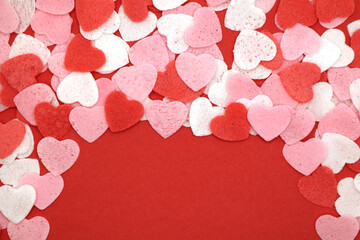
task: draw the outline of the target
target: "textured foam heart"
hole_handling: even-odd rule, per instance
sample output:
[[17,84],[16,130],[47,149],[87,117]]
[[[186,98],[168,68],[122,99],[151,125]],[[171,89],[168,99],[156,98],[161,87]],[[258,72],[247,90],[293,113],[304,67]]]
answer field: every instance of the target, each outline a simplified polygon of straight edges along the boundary
[[108,125],[106,120],[104,108],[103,106],[98,106],[91,109],[84,107],[76,107],[70,112],[69,119],[70,122],[75,131],[79,134],[79,136],[90,143],[94,142],[96,140],[108,129]]
[[36,8],[48,13],[56,15],[63,15],[71,12],[74,8],[74,0],[64,0],[60,1],[54,0],[37,0],[36,3]]
[[21,122],[14,120],[12,120],[5,124],[1,124],[0,127],[0,134],[2,137],[0,140],[1,141],[0,146],[0,158],[4,158],[11,154],[21,143],[23,141],[25,134],[26,131],[24,126]]
[[319,139],[315,138],[311,138],[305,142],[298,142],[294,144],[290,145],[285,145],[283,149],[283,154],[285,159],[294,169],[303,174],[307,176],[309,175],[322,163],[326,156],[327,152],[327,148],[325,144]]
[[50,230],[50,226],[47,220],[41,216],[37,216],[29,220],[25,219],[21,222],[18,224],[9,223],[8,228],[8,232],[10,239],[22,240],[29,239],[46,240],[48,236]]
[[317,233],[322,240],[333,240],[337,239],[348,240],[354,240],[357,235],[359,231],[359,225],[358,221],[355,217],[349,216],[342,216],[338,218],[334,217],[330,215],[322,215],[316,220],[315,227]]
[[139,22],[143,21],[147,18],[149,13],[148,9],[148,5],[152,5],[152,0],[145,0],[147,1],[139,0],[126,0],[122,1],[122,6],[124,10],[124,12],[131,21],[135,22]]
[[39,162],[37,159],[18,159],[10,164],[4,165],[0,168],[0,179],[3,184],[4,184],[10,185],[16,188],[20,186],[20,181],[23,176],[27,174],[32,173],[38,174],[40,173],[40,169]]
[[242,74],[236,73],[238,74],[234,74],[230,75],[226,82],[226,87],[229,94],[228,99],[227,97],[226,103],[227,105],[241,98],[245,98],[250,100],[257,96],[261,94],[261,90],[252,79]]
[[36,191],[36,199],[34,204],[38,209],[43,210],[52,204],[58,197],[62,191],[64,187],[64,182],[61,176],[55,176],[51,173],[48,173],[40,177],[38,174],[28,174],[22,177],[20,181],[20,186],[25,185],[29,185],[33,186]]
[[67,70],[64,64],[65,60],[66,53],[64,52],[60,52],[62,53],[57,53],[52,55],[49,60],[48,63],[48,67],[51,72],[58,77],[62,79],[69,75],[72,72],[68,70]]
[[348,17],[354,13],[355,9],[355,4],[353,0],[317,0],[316,5],[316,13],[319,20],[319,21],[324,22],[329,22],[334,19],[338,17]]
[[320,82],[313,85],[313,97],[307,104],[306,108],[310,110],[313,114],[315,118],[316,121],[320,121],[321,118],[335,107],[335,105],[332,101],[333,96],[333,92],[331,87],[329,83],[324,82]]
[[117,88],[131,98],[135,100],[140,101],[144,100],[150,93],[154,87],[157,77],[157,72],[154,66],[149,64],[121,68],[112,78],[113,82],[116,84]]
[[1,11],[2,9],[0,16],[0,32],[5,33],[11,33],[15,31],[18,27],[19,23],[19,18],[15,10],[10,3],[6,0],[2,0],[0,1]]
[[35,11],[35,0],[20,1],[18,0],[8,0],[8,1],[12,6],[16,12],[19,18],[19,25],[15,31],[17,33],[22,33],[27,29],[31,22],[32,16],[34,15]]
[[295,24],[299,23],[306,26],[311,26],[315,24],[317,20],[316,12],[314,5],[310,1],[306,0],[281,0],[278,9],[276,16],[276,20],[279,25],[284,28],[292,28]]
[[[360,80],[358,79],[357,79],[351,83],[349,88],[350,90],[350,96],[353,103],[356,108],[356,109],[360,109],[360,96],[359,92],[360,86]],[[356,69],[351,69],[351,71],[354,71]]]
[[358,203],[360,199],[360,192],[356,189],[355,185],[354,180],[353,178],[348,177],[339,181],[337,189],[338,189],[338,194],[341,196],[336,200],[335,205],[336,210],[341,216],[348,215],[358,217],[360,216],[360,208],[358,204]]
[[179,130],[186,120],[188,115],[188,109],[185,104],[176,101],[168,103],[156,100],[151,102],[147,105],[145,110],[145,114],[152,128],[164,138],[168,138]]
[[277,69],[281,67],[284,61],[283,54],[280,45],[280,41],[279,41],[275,38],[273,34],[272,34],[267,30],[263,30],[262,33],[272,40],[275,43],[277,51],[275,56],[272,60],[268,61],[261,61],[261,66],[262,64],[265,68],[273,70]]
[[360,35],[360,31],[358,30],[354,32],[351,38],[351,47],[354,51],[355,52],[355,56],[353,61],[350,65],[349,63],[349,67],[360,67]]
[[96,82],[99,92],[99,98],[97,102],[94,106],[104,106],[107,96],[112,92],[116,90],[114,82],[109,79],[105,78],[99,78],[101,79],[97,79]]
[[340,101],[345,101],[349,99],[350,99],[350,86],[356,79],[360,78],[360,69],[358,68],[354,68],[344,67],[342,68],[330,68],[328,71],[328,80],[335,94]]
[[62,140],[64,141],[59,141],[51,137],[47,137],[40,140],[37,147],[37,152],[41,161],[47,169],[53,174],[57,176],[61,174],[70,169],[77,159],[79,155],[80,151],[78,144],[74,141],[70,139]]

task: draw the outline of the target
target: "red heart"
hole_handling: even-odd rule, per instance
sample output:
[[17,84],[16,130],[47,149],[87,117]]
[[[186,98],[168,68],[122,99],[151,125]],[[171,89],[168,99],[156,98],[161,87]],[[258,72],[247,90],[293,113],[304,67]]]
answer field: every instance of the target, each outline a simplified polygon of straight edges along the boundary
[[87,40],[80,33],[72,39],[68,46],[65,56],[64,64],[67,69],[71,71],[84,72],[90,72],[95,70],[99,68],[106,63],[106,59],[105,54],[100,50],[92,46],[91,41]]
[[43,68],[43,64],[40,58],[33,54],[25,54],[10,59],[1,65],[1,71],[6,81],[13,90],[19,92],[28,87],[36,83],[37,83],[35,76],[39,74]]
[[355,55],[354,60],[349,65],[349,67],[353,68],[358,67],[360,67],[360,30],[358,30],[352,35],[351,40],[351,47],[354,51]]
[[148,15],[148,5],[152,5],[152,0],[123,0],[122,3],[122,5],[124,9],[125,14],[133,21],[136,22],[140,22],[144,20],[145,20]]
[[113,0],[76,0],[76,12],[77,18],[82,29],[87,32],[91,31],[99,27],[109,19],[114,10],[115,5]]
[[185,103],[189,102],[197,98],[204,92],[205,88],[199,90],[199,91],[195,92],[187,86],[178,74],[175,65],[175,61],[170,61],[166,67],[165,72],[158,72],[157,80],[153,90],[154,91],[163,96],[168,98],[173,101],[179,101]]
[[277,23],[282,27],[286,29],[286,28],[290,28],[296,24],[299,23],[306,26],[311,26],[316,23],[317,19],[315,8],[312,3],[308,0],[281,0],[277,13],[276,18]]
[[247,118],[247,109],[243,104],[239,103],[232,103],[228,105],[225,111],[225,115],[216,117],[212,120],[210,124],[210,128],[213,134],[217,137],[224,140],[229,141],[238,141],[247,139],[249,136],[250,128],[250,124]]
[[49,103],[44,102],[37,105],[34,111],[35,116],[35,120],[39,130],[44,137],[50,136],[59,139],[67,133],[71,127],[69,120],[69,115],[72,108],[70,105],[61,105],[56,108]]
[[108,123],[109,127],[112,132],[117,132],[125,130],[136,124],[142,118],[144,114],[144,110],[143,106],[140,102],[133,100],[128,100],[125,94],[119,91],[115,91],[108,95],[105,104],[105,111],[106,119]]
[[260,31],[272,40],[276,46],[277,50],[277,52],[274,58],[270,61],[262,61],[261,64],[265,67],[269,69],[274,70],[279,68],[282,66],[284,59],[283,57],[281,48],[279,43],[271,33],[267,30]]
[[346,18],[353,14],[355,10],[355,5],[354,0],[317,0],[316,3],[316,10],[317,16],[320,22],[324,22],[325,23],[329,22],[338,17],[345,18]]
[[282,83],[284,87],[291,97],[298,101],[298,102],[305,103],[309,101],[313,98],[313,93],[312,86],[320,80],[321,74],[321,70],[316,64],[304,62],[302,63],[297,63],[290,66],[286,68],[280,72],[280,76]]
[[21,143],[24,137],[26,132],[24,124],[17,120],[12,120],[5,124],[1,124],[0,122],[0,157],[2,159],[10,155]]
[[315,204],[325,207],[333,207],[336,200],[338,196],[337,191],[337,182],[333,171],[329,168],[321,166],[316,170],[312,174],[308,176],[304,176],[299,179],[298,186],[300,192],[306,199]]
[[8,107],[15,107],[15,105],[13,101],[13,99],[17,94],[17,92],[10,87],[3,77],[1,73],[0,74],[0,84],[2,88],[0,94],[0,99],[1,103]]

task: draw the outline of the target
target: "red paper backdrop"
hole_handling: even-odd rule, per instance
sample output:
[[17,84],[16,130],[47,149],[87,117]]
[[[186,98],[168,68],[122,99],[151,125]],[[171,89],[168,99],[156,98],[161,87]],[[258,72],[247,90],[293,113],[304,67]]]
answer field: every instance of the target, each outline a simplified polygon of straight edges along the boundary
[[[298,191],[297,184],[301,175],[289,166],[283,158],[282,153],[283,141],[278,138],[268,143],[257,137],[250,137],[247,141],[228,143],[211,136],[200,138],[193,136],[190,128],[182,128],[173,136],[166,140],[162,139],[150,126],[147,122],[141,122],[127,131],[115,134],[108,131],[93,144],[86,143],[72,129],[65,138],[75,139],[80,144],[81,154],[75,165],[63,175],[65,187],[59,198],[45,212],[34,208],[28,218],[40,215],[47,218],[51,226],[49,239],[74,240],[82,239],[137,240],[206,240],[273,239],[318,239],[314,226],[315,221],[320,215],[327,214],[337,215],[335,209],[316,206],[303,198]],[[231,66],[233,59],[233,46],[238,33],[223,28],[223,41],[218,44],[224,55],[226,63]],[[274,24],[274,17],[278,4],[267,15],[267,21],[263,29],[267,29],[274,33],[279,31]],[[360,4],[356,0],[356,13],[338,28],[345,32],[349,41],[346,25],[360,17]],[[0,121],[4,123],[16,116],[16,110],[10,109],[0,114]],[[337,175],[337,179],[356,175],[346,166],[343,171]],[[38,77],[39,82],[50,83],[51,74],[47,71]],[[73,32],[78,33],[78,25],[74,12],[70,14],[74,18]],[[33,127],[36,143],[42,138],[39,132]],[[326,30],[317,23],[314,28],[321,34]],[[225,10],[217,13],[223,25]],[[6,231],[2,232],[1,240],[8,239]],[[205,0],[198,0],[199,3],[205,6]],[[42,165],[41,174],[45,174],[46,170]],[[38,157],[35,150],[31,157]],[[101,74],[94,74],[95,78],[100,78]],[[116,11],[121,3],[117,0]],[[25,33],[32,34],[31,29]],[[152,7],[152,11],[159,12]]]

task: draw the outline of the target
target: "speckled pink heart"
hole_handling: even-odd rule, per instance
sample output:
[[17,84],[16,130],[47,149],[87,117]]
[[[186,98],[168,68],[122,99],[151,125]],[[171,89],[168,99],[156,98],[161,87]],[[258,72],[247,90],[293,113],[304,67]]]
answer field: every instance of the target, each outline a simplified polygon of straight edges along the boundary
[[251,100],[258,95],[259,95],[263,94],[261,90],[251,78],[245,75],[239,73],[230,75],[226,83],[226,87],[229,94],[228,99],[227,97],[226,105],[227,105],[238,100],[239,99],[243,98]]
[[349,216],[341,216],[337,218],[330,215],[324,215],[319,217],[316,221],[315,226],[316,231],[322,240],[334,240],[338,239],[345,240],[354,240],[357,235],[359,231],[359,224],[356,218]]
[[328,79],[329,82],[335,94],[340,101],[345,101],[350,99],[350,86],[352,82],[360,78],[360,68],[355,68],[344,67],[340,68],[330,68],[327,73]]
[[0,10],[1,8],[0,15],[0,32],[5,33],[10,33],[14,32],[17,28],[19,24],[19,18],[15,10],[9,2],[8,0],[0,0]]
[[31,240],[29,239],[38,240],[46,240],[48,236],[50,230],[50,226],[47,220],[41,216],[37,216],[29,220],[25,219],[21,222],[19,224],[15,224],[10,222],[7,229],[10,239],[15,240]]

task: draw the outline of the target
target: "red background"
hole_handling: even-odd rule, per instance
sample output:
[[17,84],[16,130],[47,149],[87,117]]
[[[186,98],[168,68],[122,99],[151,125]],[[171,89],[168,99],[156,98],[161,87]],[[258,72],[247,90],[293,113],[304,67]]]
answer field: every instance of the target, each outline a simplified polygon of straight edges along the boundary
[[[108,131],[93,144],[86,143],[72,129],[65,138],[75,139],[80,144],[81,154],[75,165],[63,175],[65,187],[59,198],[47,209],[43,211],[34,208],[28,218],[40,215],[47,218],[51,226],[49,239],[75,240],[80,239],[159,240],[224,240],[255,239],[318,239],[314,226],[315,221],[320,215],[327,214],[338,216],[334,208],[325,208],[314,205],[303,198],[298,191],[297,183],[301,175],[291,168],[283,158],[282,153],[283,141],[278,138],[268,143],[257,137],[250,137],[247,141],[228,143],[211,136],[200,138],[194,136],[189,128],[181,128],[175,135],[164,141],[150,126],[147,122],[141,122],[127,131],[115,134]],[[226,62],[230,67],[233,60],[233,47],[238,33],[223,28],[223,41],[218,44],[224,56]],[[267,15],[267,21],[263,29],[267,29],[274,33],[279,31],[274,24],[274,16],[279,2]],[[345,32],[349,41],[346,25],[360,17],[360,4],[356,1],[356,13],[338,28]],[[0,113],[0,121],[4,123],[16,116],[15,108]],[[337,175],[337,179],[356,175],[346,166],[343,171]],[[38,77],[39,82],[50,83],[51,74],[47,71]],[[71,15],[74,19],[73,32],[78,33],[78,25],[74,11]],[[36,143],[42,138],[39,132],[33,127]],[[314,28],[320,34],[326,30],[317,23]],[[223,26],[225,10],[217,13]],[[4,230],[0,240],[9,238]],[[117,11],[120,4],[119,0],[115,3]],[[199,3],[205,6],[205,0],[198,0]],[[41,174],[45,174],[46,170],[42,165]],[[31,157],[38,157],[35,150]],[[100,78],[101,74],[94,74],[95,78]],[[159,13],[152,6],[151,11]],[[33,34],[29,28],[26,33]]]

